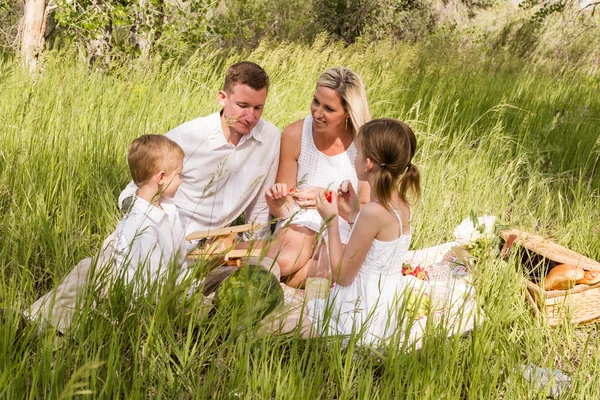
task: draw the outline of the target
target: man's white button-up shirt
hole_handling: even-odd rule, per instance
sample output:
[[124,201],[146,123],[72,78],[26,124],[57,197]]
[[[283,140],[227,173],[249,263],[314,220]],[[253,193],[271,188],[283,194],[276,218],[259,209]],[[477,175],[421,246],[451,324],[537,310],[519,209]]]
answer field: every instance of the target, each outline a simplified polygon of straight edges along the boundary
[[[249,134],[242,136],[236,147],[226,141],[221,125],[220,112],[184,123],[165,134],[180,145],[186,154],[182,173],[184,179],[174,199],[179,210],[186,234],[228,226],[245,211],[246,223],[257,222],[264,226],[256,236],[264,237],[268,232],[269,212],[264,193],[275,181],[279,161],[280,133],[276,126],[262,119]],[[135,192],[136,186],[131,182],[119,198],[120,203]]]

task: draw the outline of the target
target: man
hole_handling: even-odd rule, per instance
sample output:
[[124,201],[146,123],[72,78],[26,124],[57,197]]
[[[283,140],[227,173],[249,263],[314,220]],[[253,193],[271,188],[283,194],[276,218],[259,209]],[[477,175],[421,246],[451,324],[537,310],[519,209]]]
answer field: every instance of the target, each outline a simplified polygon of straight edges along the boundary
[[[240,62],[227,69],[223,90],[218,92],[218,99],[223,109],[219,112],[187,122],[170,131],[165,135],[181,146],[185,153],[184,167],[182,172],[183,182],[174,198],[180,213],[186,234],[228,226],[245,211],[246,223],[259,222],[263,227],[254,235],[263,239],[269,232],[269,212],[264,193],[275,181],[279,158],[280,136],[279,130],[272,124],[261,119],[269,87],[269,79],[264,69],[252,62]],[[136,187],[132,181],[120,195],[119,202],[121,208],[127,208],[127,200],[135,193]]]
[[[262,228],[254,235],[261,238],[269,233],[269,211],[264,194],[267,188],[273,185],[278,167],[280,140],[280,132],[274,125],[260,119],[265,105],[270,79],[259,65],[249,62],[241,62],[230,67],[226,73],[224,88],[218,92],[218,98],[222,111],[187,122],[165,134],[184,150],[184,162],[181,174],[183,180],[173,199],[179,211],[184,230],[189,233],[228,226],[244,212],[247,223],[256,222],[262,224]],[[69,327],[75,311],[78,294],[96,280],[90,279],[90,270],[106,272],[110,278],[113,263],[112,254],[114,242],[112,234],[105,241],[97,261],[90,258],[83,260],[66,276],[58,287],[36,301],[25,314],[30,318],[42,318],[54,325],[62,332]],[[121,194],[119,200],[120,207],[128,209],[138,188],[132,181]],[[233,271],[217,269],[210,282],[212,288]],[[261,263],[279,278],[279,268],[273,260],[265,258]]]

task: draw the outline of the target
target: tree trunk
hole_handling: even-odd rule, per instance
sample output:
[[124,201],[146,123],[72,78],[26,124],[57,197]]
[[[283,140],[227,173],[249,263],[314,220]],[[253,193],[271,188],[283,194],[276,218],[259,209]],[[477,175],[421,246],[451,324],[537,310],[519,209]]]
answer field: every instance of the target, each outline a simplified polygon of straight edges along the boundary
[[88,53],[89,57],[88,62],[89,68],[103,71],[109,68],[111,60],[112,38],[112,24],[110,21],[107,25],[97,31],[94,38],[89,41],[88,46]]
[[140,59],[148,59],[152,48],[156,41],[160,36],[162,32],[162,27],[165,22],[164,7],[164,0],[156,0],[152,1],[144,0],[137,0],[134,9],[134,19],[130,31],[130,43],[140,54]]
[[21,53],[23,65],[32,72],[37,68],[38,59],[44,47],[44,38],[47,15],[47,9],[46,0],[25,0],[24,16],[22,22],[22,36]]

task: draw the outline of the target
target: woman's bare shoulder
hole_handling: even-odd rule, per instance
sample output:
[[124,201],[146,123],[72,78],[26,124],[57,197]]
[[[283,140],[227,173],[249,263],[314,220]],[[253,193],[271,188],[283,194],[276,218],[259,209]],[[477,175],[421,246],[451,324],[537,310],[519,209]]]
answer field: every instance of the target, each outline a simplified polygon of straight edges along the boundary
[[282,158],[288,158],[292,157],[293,159],[297,160],[299,156],[302,139],[303,120],[299,120],[292,123],[285,127],[282,132],[281,143],[281,152]]
[[304,119],[300,119],[288,125],[283,129],[282,133],[282,137],[285,138],[300,138],[302,134]]

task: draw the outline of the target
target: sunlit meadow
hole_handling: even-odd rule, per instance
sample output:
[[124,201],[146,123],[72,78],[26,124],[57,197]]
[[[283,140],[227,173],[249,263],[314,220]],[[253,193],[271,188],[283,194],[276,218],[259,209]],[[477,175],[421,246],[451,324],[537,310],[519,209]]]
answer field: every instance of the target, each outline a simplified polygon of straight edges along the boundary
[[352,340],[346,349],[339,340],[303,340],[290,336],[258,337],[251,330],[233,338],[223,334],[223,328],[201,313],[200,301],[194,298],[182,305],[180,288],[168,287],[159,298],[134,300],[123,293],[114,293],[94,310],[88,309],[66,335],[57,337],[55,330],[31,324],[19,329],[17,313],[57,283],[81,259],[95,254],[105,236],[113,231],[121,215],[115,199],[129,180],[125,157],[126,145],[143,133],[163,133],[185,121],[220,109],[215,97],[227,66],[244,58],[260,63],[273,81],[263,117],[280,127],[307,115],[317,76],[329,66],[344,65],[357,70],[366,84],[373,117],[394,117],[407,121],[417,133],[419,148],[416,162],[423,176],[423,198],[413,209],[413,249],[451,241],[454,227],[472,211],[496,215],[507,225],[547,236],[591,258],[600,260],[600,78],[549,63],[539,64],[490,53],[480,47],[459,50],[458,45],[433,42],[419,45],[355,45],[348,48],[318,42],[312,46],[264,44],[252,53],[224,55],[200,52],[185,63],[159,63],[115,68],[107,74],[89,72],[84,62],[68,52],[47,54],[43,71],[35,76],[25,75],[14,61],[0,62],[0,307],[8,310],[6,321],[0,328],[0,398],[138,397],[151,398],[339,398],[496,399],[545,398],[523,380],[519,368],[530,363],[560,369],[574,380],[567,398],[596,398],[600,387],[600,342],[596,325],[549,328],[543,320],[534,319],[526,305],[516,261],[484,260],[473,273],[479,302],[487,317],[482,326],[467,336],[448,338],[434,330],[426,336],[422,350],[389,348],[379,352],[355,349]]

